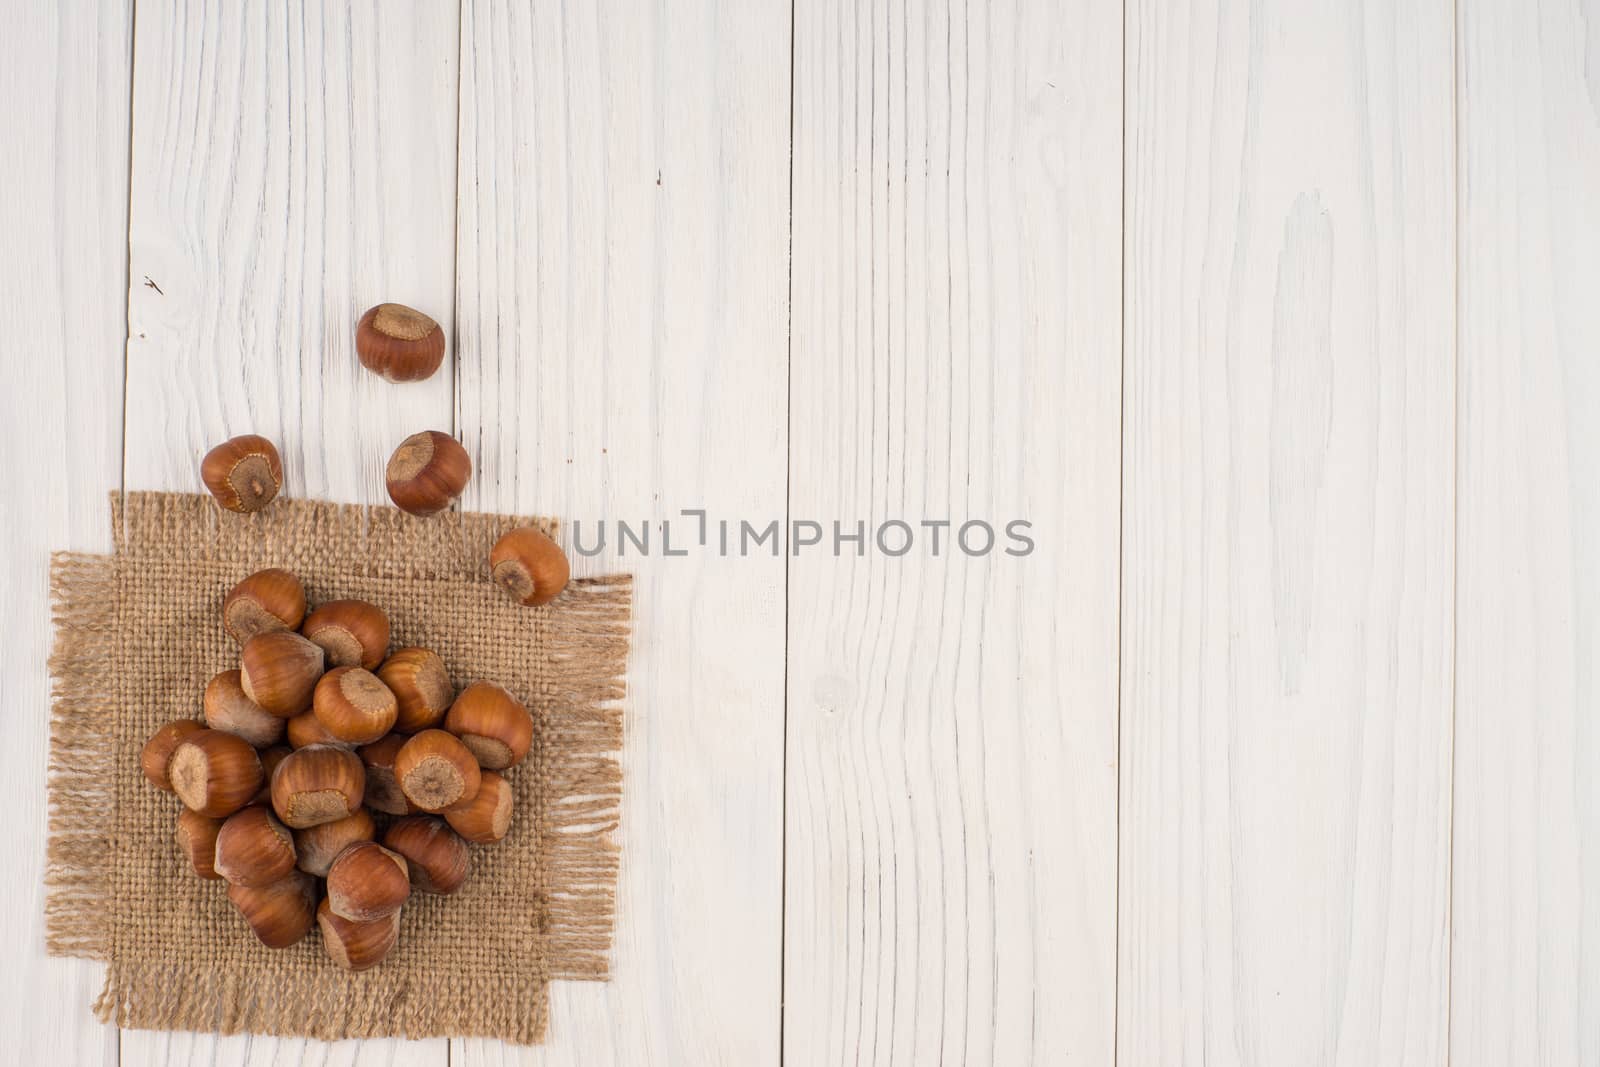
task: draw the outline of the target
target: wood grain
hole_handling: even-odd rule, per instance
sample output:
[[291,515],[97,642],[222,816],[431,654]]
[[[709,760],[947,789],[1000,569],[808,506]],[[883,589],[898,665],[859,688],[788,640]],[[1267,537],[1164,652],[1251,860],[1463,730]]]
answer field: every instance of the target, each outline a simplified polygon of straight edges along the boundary
[[[358,502],[385,502],[382,468],[398,440],[420,428],[451,428],[451,373],[443,372],[427,383],[395,387],[361,369],[353,353],[354,322],[364,308],[385,299],[421,307],[452,331],[458,13],[454,4],[252,4],[199,7],[175,0],[144,0],[137,15],[132,143],[126,480],[129,489],[193,490],[200,455],[227,436],[254,431],[275,439],[284,457],[288,494]],[[128,1031],[121,1042],[124,1064],[200,1063],[444,1065],[446,1041],[325,1043]]]
[[[795,43],[791,515],[822,524],[823,543],[790,556],[785,983],[786,1063],[1110,1064],[1114,1026],[1120,222],[1121,5],[1093,0],[962,5],[932,2],[798,4]],[[992,553],[967,555],[956,539],[966,521],[988,521],[1000,534]],[[909,523],[913,548],[894,557],[875,544],[881,523]],[[1022,558],[1007,555],[1006,522],[1029,520],[1037,549]],[[867,543],[833,542],[865,522]],[[893,527],[884,543],[897,551],[905,535]]]
[[0,215],[5,253],[0,259],[0,336],[5,337],[5,386],[0,397],[0,570],[0,596],[9,620],[0,649],[6,742],[0,746],[0,846],[8,860],[0,901],[0,939],[9,949],[9,962],[0,972],[0,1033],[16,1063],[116,1064],[117,1031],[95,1020],[89,1009],[104,979],[100,964],[44,957],[44,877],[49,706],[48,553],[57,549],[96,551],[111,547],[105,493],[119,482],[121,439],[130,62],[131,4],[6,6],[6,57],[0,68],[0,89],[12,104],[0,112],[0,141],[8,157]]
[[[454,1064],[771,1064],[778,1061],[784,578],[781,558],[723,556],[695,542],[696,523],[679,509],[764,522],[784,514],[784,461],[789,7],[785,4],[468,2],[462,8],[458,423],[478,472],[464,502],[470,507],[563,515],[576,572],[634,571],[635,637],[629,684],[618,923],[610,984],[558,983],[547,1046],[531,1051],[475,1040],[453,1043]],[[619,549],[614,522],[652,528],[652,554]],[[605,553],[590,557],[574,552],[573,524],[592,548],[600,520],[610,532]],[[664,556],[661,523],[670,519],[674,544],[688,556]]]
[[1453,262],[1452,8],[1447,2],[1363,6],[1331,2],[1173,4],[1131,1],[1127,18],[1126,341],[1118,1062],[1122,1064],[1444,1063],[1446,1029],[1453,534]]
[[288,492],[305,497],[387,503],[382,471],[395,445],[418,428],[451,429],[451,353],[443,370],[427,382],[394,387],[361,367],[353,352],[354,323],[364,309],[386,299],[414,305],[434,316],[450,336],[454,281],[457,12],[454,4],[387,5],[249,4],[205,9],[167,0],[143,4],[138,16],[134,97],[128,407],[126,470],[129,488],[194,490],[203,452],[231,435],[255,431],[276,440],[284,457]]
[[1463,1],[1459,51],[1461,361],[1458,640],[1453,916],[1451,1061],[1462,1067],[1502,1063],[1589,1064],[1600,1060],[1600,743],[1595,726],[1600,687],[1593,668],[1600,645],[1600,440],[1594,421],[1600,406],[1600,309],[1594,298],[1600,287],[1600,211],[1593,194],[1600,180],[1600,78],[1596,13],[1590,5]]

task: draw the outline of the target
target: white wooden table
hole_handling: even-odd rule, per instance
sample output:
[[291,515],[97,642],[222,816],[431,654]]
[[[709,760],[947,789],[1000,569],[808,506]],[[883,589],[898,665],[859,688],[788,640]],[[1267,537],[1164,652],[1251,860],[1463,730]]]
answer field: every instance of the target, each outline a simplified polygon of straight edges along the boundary
[[[1600,1043],[1600,10],[1581,0],[1001,0],[324,3],[3,0],[0,513],[3,720],[0,1038],[19,1062],[84,1064],[1087,1064],[1595,1064]],[[464,506],[653,527],[656,550],[577,557],[579,573],[628,569],[638,576],[615,981],[557,988],[549,1044],[526,1051],[478,1041],[323,1043],[126,1031],[93,1022],[96,967],[42,956],[49,549],[108,547],[107,491],[196,488],[198,456],[226,435],[256,430],[281,442],[295,495],[378,503],[384,458],[419,428],[453,430],[478,467]],[[1026,518],[1037,543],[1031,555],[845,551],[661,554],[660,524],[690,508],[730,521],[865,522]],[[429,310],[450,333],[447,371],[423,386],[386,387],[355,364],[352,322],[384,298]]]

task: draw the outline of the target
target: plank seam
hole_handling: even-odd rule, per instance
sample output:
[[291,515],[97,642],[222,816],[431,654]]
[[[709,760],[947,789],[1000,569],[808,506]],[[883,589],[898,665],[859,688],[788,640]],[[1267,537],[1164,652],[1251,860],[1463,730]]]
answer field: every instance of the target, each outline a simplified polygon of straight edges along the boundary
[[1459,631],[1459,592],[1461,461],[1460,413],[1461,405],[1461,208],[1463,196],[1460,116],[1463,104],[1461,50],[1461,0],[1452,0],[1451,92],[1453,152],[1453,268],[1453,350],[1452,499],[1451,617],[1449,773],[1446,856],[1445,940],[1446,980],[1444,1063],[1447,1067],[1453,1062],[1453,933],[1456,755]]
[[[780,777],[780,858],[779,993],[778,1065],[784,1067],[786,1052],[787,950],[787,930],[788,826],[787,809],[789,782],[789,674],[792,616],[790,595],[791,553],[784,551],[784,669],[783,674],[782,765]],[[796,89],[796,3],[791,0],[789,31],[789,111],[786,315],[785,442],[785,503],[784,530],[788,530],[792,515],[793,315],[794,289],[793,255],[794,233],[794,177]]]
[[[461,293],[459,271],[460,255],[462,166],[463,80],[467,61],[464,16],[467,0],[457,0],[457,56],[455,158],[454,221],[451,251],[452,255],[451,350],[452,362],[450,380],[451,389],[450,406],[452,435],[460,439],[463,422],[460,407],[462,392],[460,379],[462,367],[461,348]],[[444,1040],[444,1067],[453,1067],[455,1049],[460,1038]]]
[[1117,693],[1113,759],[1116,768],[1114,785],[1113,932],[1112,1067],[1120,1067],[1121,890],[1122,828],[1121,816],[1123,664],[1124,639],[1123,611],[1126,592],[1124,580],[1126,479],[1126,395],[1127,281],[1130,263],[1127,220],[1128,146],[1127,136],[1128,118],[1127,72],[1128,68],[1128,3],[1123,0],[1121,25],[1121,143],[1119,188],[1121,269],[1119,273],[1119,357],[1118,482],[1116,664]]
[[[122,356],[121,453],[119,460],[119,494],[125,494],[127,482],[129,374],[129,347],[131,343],[131,305],[132,267],[131,230],[133,199],[135,97],[137,49],[138,0],[129,0],[127,51],[127,136],[124,232],[124,273],[122,289],[124,308],[124,336]],[[120,1067],[123,1060],[123,1027],[116,1026],[116,1064]]]

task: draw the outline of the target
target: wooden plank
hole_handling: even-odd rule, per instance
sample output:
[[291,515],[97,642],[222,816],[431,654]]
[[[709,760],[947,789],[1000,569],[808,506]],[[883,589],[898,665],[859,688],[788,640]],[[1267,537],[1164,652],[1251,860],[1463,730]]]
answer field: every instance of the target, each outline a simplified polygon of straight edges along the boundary
[[[791,556],[785,1033],[787,1063],[1111,1064],[1114,1021],[1119,380],[1121,4],[1099,0],[964,5],[915,0],[904,3],[814,3],[796,7],[791,495],[792,517],[821,523],[824,542]],[[955,539],[965,521],[989,521],[999,536],[991,553],[968,555]],[[897,558],[876,543],[879,529],[892,520],[910,524],[913,548]],[[1005,524],[1030,520],[1034,551],[1011,557]],[[847,535],[866,523],[867,544],[833,543],[833,522]],[[936,554],[927,522],[949,521]],[[884,545],[898,551],[906,532],[888,526]]]
[[1121,1063],[1443,1063],[1446,1051],[1453,530],[1453,244],[1452,5],[1444,0],[1387,6],[1308,0],[1271,5],[1136,2],[1128,7],[1122,760],[1118,1050]]
[[354,322],[365,308],[386,299],[413,304],[452,329],[458,12],[453,2],[408,6],[255,3],[203,9],[170,0],[144,4],[138,18],[134,100],[128,407],[128,488],[198,490],[198,461],[208,448],[234,434],[257,431],[277,441],[285,462],[287,492],[306,497],[387,504],[382,472],[393,447],[417,428],[451,428],[451,362],[428,382],[396,387],[362,369],[353,352]]
[[[135,57],[126,454],[127,487],[196,490],[199,457],[230,435],[256,431],[276,440],[284,457],[288,494],[361,502],[386,502],[381,470],[403,436],[421,428],[451,428],[451,374],[448,369],[427,383],[393,387],[360,368],[353,352],[353,326],[362,309],[387,298],[419,306],[452,330],[458,9],[448,2],[417,5],[270,3],[197,7],[172,0],[146,0],[138,11]],[[343,1044],[128,1031],[121,1046],[126,1063],[366,1063],[444,1065],[446,1041]]]
[[1464,0],[1460,25],[1460,461],[1457,691],[1451,1053],[1453,1064],[1590,1064],[1600,1059],[1600,841],[1600,735],[1593,724],[1600,691],[1593,668],[1600,646],[1600,442],[1593,419],[1600,406],[1600,310],[1594,298],[1600,286],[1600,208],[1592,195],[1600,180],[1600,85],[1593,66],[1595,14],[1575,4],[1526,5],[1504,0]]
[[[469,2],[463,6],[458,321],[461,344],[458,421],[477,468],[468,506],[561,515],[577,573],[635,572],[635,642],[629,682],[619,919],[610,984],[557,983],[548,1045],[533,1052],[475,1040],[454,1043],[453,1064],[724,1063],[756,1066],[778,1061],[783,661],[783,560],[767,556],[739,559],[693,543],[696,524],[678,511],[703,507],[709,518],[781,519],[784,505],[784,462],[789,5],[780,1],[715,5],[683,0],[656,5]],[[616,520],[652,527],[652,554],[618,549]],[[609,524],[606,552],[590,558],[573,553],[572,522],[593,548],[599,520]],[[672,520],[673,547],[687,556],[663,556],[661,520]]]
[[0,328],[6,338],[6,386],[0,406],[0,500],[0,598],[12,621],[0,646],[7,742],[0,749],[0,794],[7,816],[0,825],[8,872],[0,898],[0,936],[14,956],[0,974],[0,1032],[17,1063],[116,1064],[117,1031],[96,1021],[90,1009],[103,981],[102,965],[44,958],[44,865],[47,818],[46,774],[49,734],[49,649],[48,554],[54,550],[101,551],[111,547],[105,494],[119,485],[121,448],[131,4],[97,5],[7,5],[7,60],[0,67],[0,88],[13,104],[0,115],[0,140],[9,155],[0,219],[7,254],[0,261]]

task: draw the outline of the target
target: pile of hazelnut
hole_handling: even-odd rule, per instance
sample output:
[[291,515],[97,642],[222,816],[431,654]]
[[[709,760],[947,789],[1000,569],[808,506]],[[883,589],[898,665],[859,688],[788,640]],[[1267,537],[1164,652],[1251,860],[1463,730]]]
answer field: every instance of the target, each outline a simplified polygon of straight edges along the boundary
[[[512,817],[512,788],[503,775],[524,759],[534,738],[529,710],[499,685],[478,680],[456,693],[442,658],[424,647],[389,650],[391,624],[378,606],[359,600],[329,600],[309,612],[302,582],[287,570],[269,569],[248,576],[225,597],[221,623],[241,648],[240,667],[212,677],[203,694],[204,722],[183,719],[163,726],[143,747],[140,769],[150,782],[183,802],[176,839],[197,876],[227,881],[229,898],[264,945],[280,949],[299,942],[316,922],[329,957],[354,972],[381,962],[397,943],[401,909],[412,890],[449,895],[462,887],[470,865],[468,843],[491,845],[506,836]],[[557,546],[538,531],[526,528],[506,535],[540,547],[540,573],[567,572]],[[521,603],[546,602],[561,590],[546,583],[523,597],[516,583],[501,581]]]
[[[316,920],[329,956],[352,971],[379,964],[397,943],[401,909],[412,890],[451,895],[465,882],[469,861],[468,843],[493,844],[506,836],[512,814],[512,790],[502,774],[524,759],[532,742],[533,722],[528,710],[500,685],[476,681],[457,694],[441,657],[423,647],[389,651],[390,623],[380,608],[360,600],[334,600],[309,611],[301,580],[284,569],[252,574],[227,594],[222,625],[241,648],[241,667],[215,675],[203,691],[204,722],[182,719],[163,726],[144,746],[140,766],[147,780],[184,802],[176,836],[196,875],[227,881],[229,898],[264,945],[281,949],[302,940]],[[363,366],[393,383],[425,380],[438,370],[444,354],[444,333],[432,317],[403,305],[388,303],[369,309],[356,325],[355,347]],[[447,433],[425,430],[404,439],[388,462],[385,485],[397,508],[426,517],[444,510],[463,492],[472,471],[466,450]],[[265,509],[283,488],[283,467],[277,447],[263,435],[245,434],[216,445],[202,460],[200,477],[221,508],[239,514]],[[508,531],[490,551],[490,575],[515,601],[532,607],[549,603],[568,583],[569,563],[554,540],[526,526]]]

